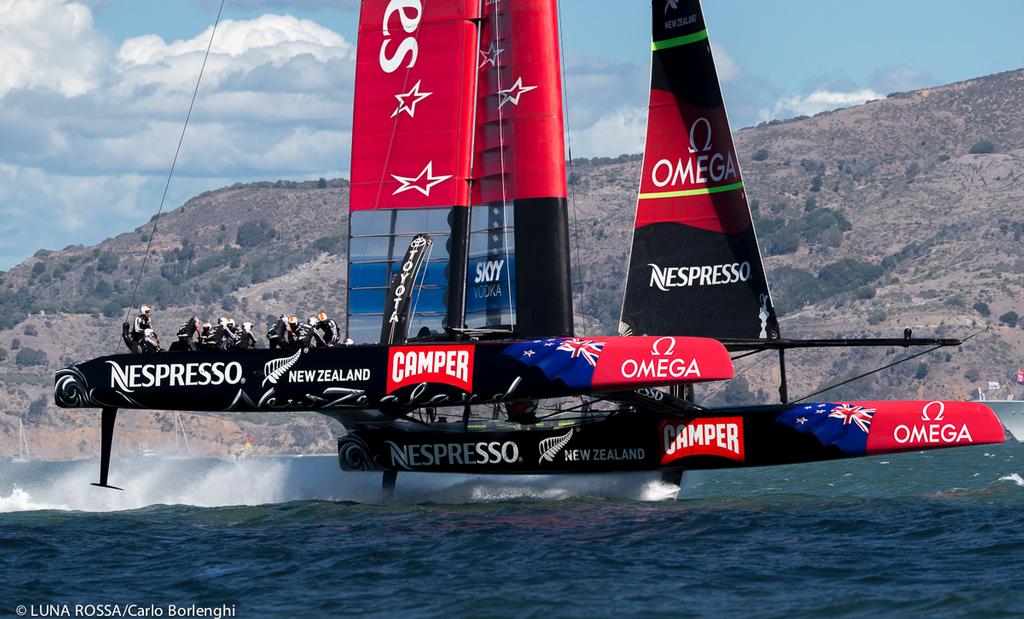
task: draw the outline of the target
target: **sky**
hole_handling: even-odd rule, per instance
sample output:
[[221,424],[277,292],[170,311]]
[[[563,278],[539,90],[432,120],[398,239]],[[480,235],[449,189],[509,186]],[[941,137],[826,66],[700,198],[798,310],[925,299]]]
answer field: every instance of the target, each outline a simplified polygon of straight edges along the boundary
[[[39,250],[95,243],[148,221],[157,210],[220,0],[0,0],[0,270],[8,269]],[[1024,1],[886,0],[704,0],[704,9],[733,128],[856,104],[895,92],[943,84],[1024,66]],[[348,177],[358,0],[227,0],[168,195],[167,210],[203,191],[245,181]],[[614,156],[642,151],[649,77],[650,3],[642,0],[560,0],[570,139],[574,157]]]

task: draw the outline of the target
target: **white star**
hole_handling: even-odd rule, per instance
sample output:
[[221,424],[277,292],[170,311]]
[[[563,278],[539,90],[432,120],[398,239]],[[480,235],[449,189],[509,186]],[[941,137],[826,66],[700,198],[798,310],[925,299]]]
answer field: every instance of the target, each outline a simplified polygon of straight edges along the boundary
[[[393,178],[401,183],[401,186],[394,191],[392,195],[396,195],[409,190],[416,190],[429,197],[431,188],[436,185],[452,177],[451,175],[434,176],[432,170],[432,160],[425,167],[416,177],[404,177],[392,174]],[[425,179],[426,183],[421,186],[420,181]]]
[[795,420],[797,424],[803,425],[807,422],[807,418],[805,417],[800,417]]
[[523,356],[530,357],[531,357],[536,353],[532,350],[527,350],[523,352]]
[[415,109],[416,104],[434,93],[431,92],[420,92],[421,79],[414,84],[411,90],[407,93],[395,95],[396,100],[400,103],[390,117],[393,118],[403,111],[407,113],[410,117],[414,117]]
[[523,93],[539,88],[536,86],[523,86],[521,75],[509,89],[498,90],[499,100],[499,109],[509,102],[512,102],[512,104],[518,106],[520,97]]
[[496,62],[499,55],[506,50],[503,48],[498,48],[495,42],[491,42],[487,50],[481,49],[480,48],[479,53],[482,59],[478,67],[478,69],[483,67],[489,63],[492,67],[496,67]]

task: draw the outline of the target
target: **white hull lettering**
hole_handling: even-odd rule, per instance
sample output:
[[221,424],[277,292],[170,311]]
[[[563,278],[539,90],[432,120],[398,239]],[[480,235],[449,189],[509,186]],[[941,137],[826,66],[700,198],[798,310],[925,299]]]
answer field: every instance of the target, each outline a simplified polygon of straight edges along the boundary
[[243,368],[239,362],[216,362],[177,364],[151,364],[119,366],[115,361],[106,361],[111,367],[111,388],[116,388],[123,392],[131,393],[134,389],[168,387],[196,387],[240,384],[243,380]]
[[646,455],[644,448],[634,448],[610,449],[594,448],[592,449],[573,449],[567,450],[563,453],[565,462],[595,462],[618,461],[642,461]]
[[622,364],[620,370],[622,377],[629,379],[667,379],[700,378],[701,372],[696,359],[687,360],[678,358],[661,358],[643,360],[627,359]]
[[973,439],[966,425],[962,425],[958,428],[952,424],[931,423],[910,426],[906,425],[899,425],[894,429],[893,438],[898,444],[954,444],[963,442],[972,443]]
[[294,370],[288,372],[288,381],[294,383],[333,382],[343,382],[366,381],[370,379],[371,373],[369,368],[362,369],[331,369],[309,370]]
[[399,445],[391,441],[385,441],[389,446],[393,466],[407,470],[424,467],[463,465],[511,464],[519,462],[519,448],[515,442],[509,441],[477,442]]

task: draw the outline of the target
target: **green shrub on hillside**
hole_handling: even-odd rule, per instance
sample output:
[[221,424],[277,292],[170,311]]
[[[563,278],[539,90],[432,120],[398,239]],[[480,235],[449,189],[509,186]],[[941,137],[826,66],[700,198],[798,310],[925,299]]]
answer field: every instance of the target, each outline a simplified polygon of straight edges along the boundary
[[1017,326],[1020,317],[1016,312],[1011,310],[999,316],[999,321],[1007,325],[1012,328]]
[[16,364],[23,367],[44,365],[48,364],[46,352],[26,347],[20,349],[15,359]]
[[989,140],[981,140],[972,145],[969,150],[969,154],[989,154],[995,152],[995,144]]

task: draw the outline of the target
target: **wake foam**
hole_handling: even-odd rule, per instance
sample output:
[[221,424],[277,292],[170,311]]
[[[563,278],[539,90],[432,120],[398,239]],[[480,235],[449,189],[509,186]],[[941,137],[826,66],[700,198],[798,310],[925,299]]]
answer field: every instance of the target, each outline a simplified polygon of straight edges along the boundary
[[1014,483],[1018,486],[1024,486],[1024,478],[1022,478],[1020,474],[1014,473],[1009,475],[1005,476],[999,478],[999,481],[1010,481]]
[[[27,464],[0,464],[0,513],[37,510],[71,510],[97,512],[138,509],[154,505],[183,505],[206,507],[271,504],[307,500],[347,501],[362,503],[385,503],[380,487],[381,473],[340,472],[335,456],[253,458],[239,461],[204,459],[120,458],[112,464],[109,483],[125,488],[124,492],[90,486],[98,477],[98,461],[56,462],[35,462]],[[644,501],[674,500],[678,487],[661,482],[656,473],[636,473],[562,476],[481,476],[446,474],[400,473],[392,503],[463,503],[561,500],[580,497],[594,497]]]

